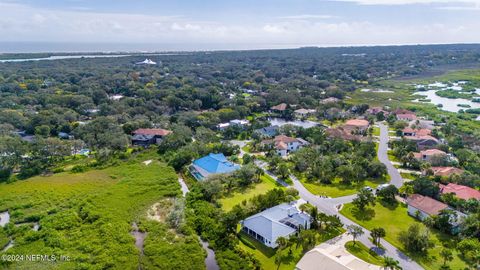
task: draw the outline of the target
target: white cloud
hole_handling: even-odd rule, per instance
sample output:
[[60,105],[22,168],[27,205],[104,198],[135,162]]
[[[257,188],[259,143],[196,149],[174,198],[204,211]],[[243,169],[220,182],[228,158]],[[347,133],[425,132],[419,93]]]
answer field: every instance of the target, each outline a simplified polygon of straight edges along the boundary
[[284,16],[278,18],[282,19],[301,20],[306,20],[323,19],[329,19],[338,18],[337,16],[329,15],[323,15],[305,14],[300,14],[302,15],[298,15]]

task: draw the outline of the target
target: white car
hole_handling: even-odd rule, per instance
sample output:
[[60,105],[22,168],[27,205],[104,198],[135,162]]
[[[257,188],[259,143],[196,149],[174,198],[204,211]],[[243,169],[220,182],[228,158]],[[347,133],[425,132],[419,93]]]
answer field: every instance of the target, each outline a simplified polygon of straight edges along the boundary
[[386,188],[387,187],[391,185],[392,184],[381,184],[383,185],[379,185],[376,189],[376,193],[377,192]]

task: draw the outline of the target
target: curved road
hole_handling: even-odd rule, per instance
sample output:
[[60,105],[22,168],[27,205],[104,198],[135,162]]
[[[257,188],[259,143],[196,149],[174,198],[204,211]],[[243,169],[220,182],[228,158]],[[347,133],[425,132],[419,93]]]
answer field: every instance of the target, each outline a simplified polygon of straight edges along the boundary
[[[315,206],[321,211],[329,215],[338,215],[345,227],[352,224],[360,226],[340,213],[339,214],[338,206],[352,201],[357,196],[355,195],[346,196],[337,198],[322,198],[309,192],[303,185],[294,175],[289,175],[293,182],[293,187],[299,192],[299,196],[306,201]],[[370,231],[362,227],[365,233],[357,239],[370,248],[374,248],[379,254],[394,258],[396,261],[397,259],[404,270],[419,270],[423,268],[395,247],[386,241],[382,239],[380,244],[386,249],[383,251],[375,247],[369,238],[370,234]],[[395,185],[398,188],[403,185],[403,179],[398,171],[388,159],[388,145],[389,137],[388,126],[382,123],[379,123],[380,131],[380,138],[378,154],[378,158],[387,168],[388,173],[391,178],[391,184]],[[272,173],[266,169],[268,163],[257,160],[256,165],[263,169],[266,173],[282,185],[287,186],[286,183],[280,180]]]
[[388,150],[389,132],[388,127],[383,123],[378,122],[378,125],[380,129],[379,149],[377,155],[380,162],[384,164],[387,168],[388,174],[390,175],[391,179],[390,183],[394,185],[398,188],[402,186],[404,181],[399,172],[393,165],[390,161],[388,157]]

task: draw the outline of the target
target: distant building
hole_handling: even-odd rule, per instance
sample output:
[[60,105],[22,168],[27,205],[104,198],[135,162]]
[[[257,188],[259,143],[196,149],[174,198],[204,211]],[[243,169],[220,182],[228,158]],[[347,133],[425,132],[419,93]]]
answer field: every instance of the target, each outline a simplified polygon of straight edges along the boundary
[[283,157],[287,156],[289,153],[294,152],[305,146],[309,144],[308,142],[300,138],[294,138],[283,135],[279,135],[274,138],[275,139],[270,140],[266,140],[262,141],[262,145],[273,145],[273,147],[277,152],[277,154]]
[[320,100],[320,103],[325,105],[326,104],[339,103],[341,100],[337,98],[333,97],[330,97],[322,100]]
[[136,65],[156,65],[157,63],[153,61],[152,60],[147,58],[146,60],[145,58],[145,60],[141,62],[137,62]]
[[352,134],[350,131],[345,130],[341,127],[337,127],[339,128],[327,128],[325,131],[328,137],[332,138],[336,138],[345,140],[354,141],[361,141],[365,138],[364,137],[357,135]]
[[59,138],[62,139],[66,140],[70,140],[74,139],[74,136],[69,134],[65,132],[59,132],[58,135]]
[[440,189],[440,193],[443,194],[454,193],[457,198],[466,200],[473,199],[480,200],[480,191],[477,190],[467,186],[459,185],[454,183],[450,183],[446,185],[439,184]]
[[229,121],[230,125],[234,125],[242,127],[245,127],[249,125],[250,124],[248,120],[242,119],[243,120],[236,119]]
[[436,149],[426,149],[428,150],[424,150],[417,153],[414,153],[414,157],[418,160],[427,162],[431,162],[434,157],[447,157],[447,153],[446,153],[443,151]]
[[295,117],[300,118],[305,118],[311,115],[316,112],[315,110],[311,109],[298,109],[294,111],[294,113]]
[[431,167],[431,171],[432,170],[434,175],[437,176],[448,177],[454,174],[458,174],[459,175],[463,174],[464,170],[458,168],[452,167]]
[[109,96],[108,98],[113,101],[117,101],[123,98],[124,98],[124,96],[119,94],[117,94],[115,95]]
[[401,114],[413,114],[415,113],[409,110],[403,109],[397,109],[392,112],[392,113],[396,115]]
[[404,137],[408,140],[414,141],[419,149],[422,150],[435,147],[437,145],[441,142],[440,141],[434,137],[429,135],[421,136],[416,135],[418,136],[406,136]]
[[429,129],[414,129],[410,127],[407,127],[402,130],[402,135],[405,136],[424,136],[431,135],[432,131]]
[[210,154],[194,161],[189,169],[191,174],[195,178],[200,181],[205,179],[209,177],[210,175],[227,173],[231,173],[239,169],[240,169],[240,165],[231,162],[231,161],[227,160],[225,156],[221,153],[217,154],[211,153]]
[[368,114],[373,115],[377,115],[379,113],[383,113],[384,116],[388,116],[389,114],[389,112],[385,110],[381,107],[373,107],[369,108],[366,112]]
[[410,121],[409,124],[410,127],[416,127],[414,128],[433,130],[435,127],[435,122],[431,120],[428,120],[418,119],[416,120]]
[[369,127],[369,123],[367,120],[359,119],[349,119],[351,120],[347,120],[345,124],[343,125],[343,129],[350,132],[359,133],[365,133]]
[[286,103],[282,103],[275,106],[270,107],[271,111],[276,112],[280,112],[280,113],[285,111],[287,109],[288,105]]
[[164,137],[172,133],[172,131],[163,129],[138,129],[133,132],[132,141],[132,145],[141,146],[146,147],[153,144],[160,144]]
[[284,203],[265,210],[247,218],[241,222],[242,231],[267,246],[273,248],[277,247],[276,241],[279,237],[283,237],[287,238],[297,233],[301,229],[310,229],[311,222],[311,218],[308,214],[303,212],[298,209],[299,202],[295,203]]
[[270,138],[275,136],[278,135],[279,126],[275,125],[273,126],[269,126],[254,130],[254,133],[258,134],[261,138]]
[[398,120],[407,121],[409,122],[417,119],[417,116],[415,114],[411,113],[407,113],[405,114],[398,114],[396,115],[397,119]]
[[244,120],[234,119],[236,120],[232,120],[227,123],[221,123],[216,126],[217,128],[218,129],[222,131],[232,126],[241,127],[239,128],[244,128],[248,126],[250,124],[248,120]]

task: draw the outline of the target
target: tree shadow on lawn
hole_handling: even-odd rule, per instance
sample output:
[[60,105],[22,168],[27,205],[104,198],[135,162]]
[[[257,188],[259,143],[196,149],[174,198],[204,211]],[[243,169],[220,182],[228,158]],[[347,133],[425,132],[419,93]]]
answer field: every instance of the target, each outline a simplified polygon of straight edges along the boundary
[[352,207],[351,212],[356,219],[359,220],[364,221],[368,221],[374,218],[375,217],[375,213],[374,209],[368,208],[364,209],[363,211],[359,209],[355,208],[353,208]]
[[396,210],[399,206],[399,202],[397,201],[392,202],[383,200],[381,199],[380,199],[376,202],[378,202],[384,207],[392,211]]

